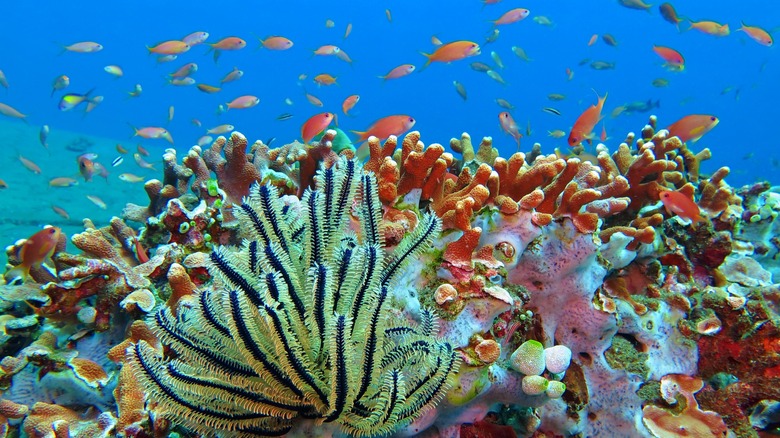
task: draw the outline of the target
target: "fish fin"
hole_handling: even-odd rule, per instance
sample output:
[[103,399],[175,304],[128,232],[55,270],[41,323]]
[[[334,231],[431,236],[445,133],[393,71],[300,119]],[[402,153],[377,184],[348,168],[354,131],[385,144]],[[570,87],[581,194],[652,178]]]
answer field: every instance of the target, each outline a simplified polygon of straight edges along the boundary
[[427,59],[426,63],[418,70],[420,72],[424,70],[432,61],[432,54],[430,54],[420,51],[419,53],[426,57]]
[[9,285],[19,285],[23,284],[25,280],[29,275],[29,267],[23,264],[20,264],[8,270],[4,275],[5,282]]
[[133,128],[134,134],[129,137],[129,138],[133,139],[132,138],[138,135],[138,130],[135,126],[128,122],[127,121],[128,126],[130,126],[132,130]]
[[369,159],[370,154],[367,141],[364,141],[356,150],[355,154],[358,159],[362,161],[365,161],[368,157]]
[[213,58],[215,63],[217,63],[219,58],[221,54],[221,51],[217,49],[214,49],[214,51]]
[[350,130],[351,133],[358,135],[358,139],[355,141],[358,142],[365,141],[367,138],[366,133],[367,135],[367,131],[360,131]]

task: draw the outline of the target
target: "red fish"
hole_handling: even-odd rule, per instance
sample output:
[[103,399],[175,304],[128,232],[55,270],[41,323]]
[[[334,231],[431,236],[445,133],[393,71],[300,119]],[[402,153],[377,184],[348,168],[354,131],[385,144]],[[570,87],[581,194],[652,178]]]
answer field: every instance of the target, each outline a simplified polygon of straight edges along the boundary
[[676,136],[683,142],[691,141],[695,142],[719,123],[719,119],[712,115],[689,115],[682,118],[668,127],[669,137]]
[[700,210],[697,204],[690,198],[680,192],[664,190],[659,193],[659,197],[666,209],[671,214],[675,214],[685,219],[690,220],[695,223],[706,220],[700,215]]
[[59,228],[49,226],[27,238],[19,250],[17,255],[21,263],[7,271],[4,276],[8,284],[22,281],[29,276],[30,269],[35,266],[39,266],[42,262],[51,257],[55,249],[60,238],[61,232]]
[[350,131],[358,135],[357,143],[367,140],[371,136],[375,136],[381,140],[385,140],[392,135],[398,136],[406,132],[413,127],[416,122],[415,119],[407,115],[391,115],[378,120],[365,131]]
[[602,116],[601,114],[604,103],[607,97],[606,93],[604,97],[599,97],[596,105],[593,105],[586,109],[578,118],[575,122],[568,138],[568,144],[572,147],[578,145],[584,140],[592,138],[595,125],[601,120]]
[[301,133],[304,144],[308,144],[312,139],[326,129],[334,119],[334,113],[325,113],[317,114],[308,119],[302,126]]
[[509,11],[505,13],[498,19],[493,22],[494,26],[501,25],[510,24],[521,21],[527,17],[531,12],[527,9],[521,8],[517,8]]
[[670,70],[679,71],[683,70],[685,62],[684,57],[677,51],[668,47],[654,45],[653,50],[662,58],[666,61],[665,67],[666,65]]
[[360,97],[359,95],[351,95],[346,98],[345,99],[342,104],[342,110],[345,115],[349,115],[348,112],[352,110],[357,103],[359,101]]
[[431,54],[421,52],[427,59],[427,61],[421,70],[428,66],[432,62],[450,62],[463,59],[480,53],[480,46],[476,43],[469,41],[457,41],[445,44],[440,46]]
[[90,182],[95,172],[95,163],[93,162],[94,154],[83,154],[78,157],[77,160],[78,165],[80,174],[84,177],[85,181]]

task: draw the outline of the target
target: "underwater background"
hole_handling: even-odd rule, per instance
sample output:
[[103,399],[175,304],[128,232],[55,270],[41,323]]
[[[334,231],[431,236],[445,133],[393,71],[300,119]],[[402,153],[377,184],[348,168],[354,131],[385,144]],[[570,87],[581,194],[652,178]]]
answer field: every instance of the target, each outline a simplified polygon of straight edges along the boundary
[[[759,45],[738,29],[741,21],[768,29],[780,25],[780,10],[768,2],[686,2],[676,5],[681,16],[730,24],[731,34],[721,38],[690,29],[686,20],[677,27],[663,20],[655,6],[647,11],[627,8],[616,2],[532,1],[484,5],[478,1],[436,2],[256,2],[227,5],[198,2],[191,3],[139,1],[120,7],[105,2],[81,1],[64,6],[53,2],[10,2],[3,7],[0,67],[10,87],[0,90],[0,100],[27,115],[25,123],[5,117],[0,120],[2,168],[0,176],[9,186],[0,192],[4,207],[0,216],[0,235],[5,243],[46,223],[79,228],[82,216],[103,224],[128,201],[139,202],[145,198],[141,186],[116,179],[124,171],[148,178],[155,172],[137,167],[129,154],[120,166],[111,167],[117,142],[133,153],[139,143],[155,156],[171,145],[161,139],[130,138],[133,126],[162,126],[170,131],[176,149],[183,153],[212,127],[230,123],[251,139],[272,139],[279,145],[300,138],[300,127],[307,118],[324,110],[337,113],[340,129],[363,131],[376,120],[391,114],[411,115],[427,141],[444,144],[464,131],[475,137],[490,136],[504,157],[517,149],[513,138],[501,131],[497,115],[504,110],[494,101],[501,97],[516,107],[511,112],[523,132],[522,151],[539,142],[544,153],[567,149],[566,138],[551,138],[548,131],[568,131],[580,113],[596,101],[596,95],[608,94],[604,109],[608,148],[617,146],[625,134],[644,124],[650,112],[627,112],[611,118],[616,107],[636,102],[659,102],[652,110],[663,127],[688,114],[715,114],[721,122],[695,145],[695,149],[711,148],[714,157],[702,165],[706,172],[727,164],[733,170],[728,181],[733,187],[766,179],[776,184],[780,157],[772,117],[780,100],[780,64],[776,48]],[[216,64],[206,44],[192,48],[172,62],[161,63],[144,48],[198,31],[207,31],[209,44],[232,35],[247,40],[246,49],[224,52]],[[419,52],[433,52],[432,35],[444,42],[469,39],[482,45],[481,55],[448,64],[435,63],[422,71],[425,58]],[[236,66],[245,73],[240,80],[225,84],[220,93],[206,94],[191,86],[168,85],[169,75],[188,62],[197,62],[196,82],[215,85]],[[97,154],[111,175],[86,182],[78,176],[77,156],[87,152]],[[90,90],[106,99],[86,115],[86,104],[67,112],[58,110],[59,98],[66,93],[86,93]],[[494,28],[491,22],[513,7],[529,8],[530,16],[521,22],[497,27],[500,33],[495,42],[484,44]],[[652,45],[673,47],[686,57],[683,72],[667,72]],[[261,102],[253,108],[217,114],[217,107],[241,95],[256,95]],[[505,68],[495,67],[507,84],[501,84],[468,65],[476,61],[494,66],[491,51],[498,54]],[[261,49],[258,39],[274,35],[289,37],[295,45],[284,52]],[[338,45],[354,60],[351,64],[332,56],[313,56],[313,51],[325,44]],[[95,53],[63,53],[62,46],[92,40],[105,48]],[[418,67],[411,75],[388,81],[376,78],[407,62]],[[64,176],[82,180],[77,187],[48,187],[49,179]],[[350,117],[341,114],[341,102],[352,93],[361,96]],[[69,87],[52,95],[52,81],[61,74],[70,77]],[[336,77],[338,85],[318,87],[313,78],[324,72]],[[39,144],[38,134],[42,124],[51,127],[48,150]],[[20,165],[19,154],[41,166],[40,176]],[[595,60],[615,64],[613,69],[595,70],[589,65]],[[117,78],[103,70],[107,65],[118,65],[125,74]],[[97,194],[107,205],[105,212],[85,198]],[[468,97],[466,101],[457,94],[452,81],[463,83]],[[51,204],[65,209],[72,219],[64,220],[52,211]],[[307,102],[307,92],[323,101],[322,109]],[[521,59],[512,52],[513,45],[522,48],[530,60]],[[600,37],[611,33],[618,46],[609,46]],[[138,83],[144,89],[139,97],[127,97]],[[663,88],[651,85],[658,77],[669,81]],[[552,93],[565,95],[561,102],[547,99]],[[559,110],[560,116],[542,111],[545,106]],[[175,107],[174,119],[168,123],[168,110]],[[600,36],[592,46],[587,44],[594,33]],[[292,114],[292,119],[276,120],[282,114]],[[344,38],[348,23],[353,31]]]
[[[780,28],[780,9],[770,1],[645,3],[641,0],[471,0],[455,1],[97,2],[7,2],[0,20],[0,239],[5,272],[0,290],[0,433],[43,436],[66,423],[74,436],[209,436],[215,429],[229,436],[304,434],[311,436],[445,436],[751,437],[780,432],[780,178],[775,116],[780,98],[780,60],[771,38]],[[415,122],[380,138],[366,161],[361,134],[393,114]],[[444,59],[441,50],[457,40],[479,45],[481,51]],[[346,134],[362,160],[335,161]],[[588,120],[591,138],[576,148],[568,141]],[[195,35],[204,35],[184,50],[161,47]],[[658,52],[665,47],[678,51],[684,62]],[[250,192],[249,184],[260,179],[273,183]],[[675,124],[680,141],[662,130]],[[226,39],[243,42],[238,48],[221,46]],[[315,187],[313,170],[325,164]],[[419,148],[400,150],[402,140]]]

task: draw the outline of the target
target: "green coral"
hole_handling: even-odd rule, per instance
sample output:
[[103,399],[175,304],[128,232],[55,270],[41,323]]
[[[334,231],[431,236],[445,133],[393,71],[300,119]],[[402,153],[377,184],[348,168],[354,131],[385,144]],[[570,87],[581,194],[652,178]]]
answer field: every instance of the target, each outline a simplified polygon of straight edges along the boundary
[[[415,420],[444,396],[460,363],[451,344],[437,339],[437,321],[430,310],[422,309],[420,324],[411,324],[391,309],[391,293],[406,265],[428,247],[440,231],[439,219],[428,213],[412,232],[392,251],[384,250],[380,232],[381,208],[373,175],[363,175],[358,161],[340,161],[336,167],[319,172],[317,190],[308,190],[298,206],[283,205],[274,186],[254,186],[247,201],[234,209],[249,237],[240,248],[219,248],[212,253],[210,270],[223,288],[201,290],[191,308],[180,308],[176,317],[166,306],[148,321],[159,338],[170,350],[165,356],[142,340],[127,350],[130,366],[162,414],[203,435],[238,436],[279,435],[291,430],[296,421],[303,418],[339,424],[345,432],[358,436],[386,435]],[[361,228],[359,236],[350,231],[351,214],[357,214]]]

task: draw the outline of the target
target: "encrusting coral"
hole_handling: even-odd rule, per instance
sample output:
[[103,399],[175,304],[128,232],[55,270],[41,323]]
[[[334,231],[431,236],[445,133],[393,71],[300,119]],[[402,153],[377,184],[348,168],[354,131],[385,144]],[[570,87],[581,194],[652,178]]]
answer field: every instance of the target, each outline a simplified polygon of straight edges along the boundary
[[[166,360],[161,352],[142,340],[127,349],[127,361],[157,407],[156,412],[200,432],[233,435],[280,435],[290,430],[297,418],[339,423],[345,431],[358,436],[384,435],[414,421],[440,399],[449,387],[448,381],[457,371],[459,361],[451,344],[435,339],[437,323],[432,313],[424,311],[418,325],[392,316],[389,296],[405,266],[439,234],[439,219],[427,213],[415,229],[391,252],[384,254],[380,228],[381,208],[373,175],[365,175],[356,161],[342,161],[318,173],[316,190],[308,190],[299,204],[283,204],[272,185],[254,186],[249,197],[235,211],[248,235],[240,249],[220,248],[212,252],[210,270],[221,286],[199,290],[190,308],[179,307],[178,316],[165,306],[148,321],[156,334],[176,355]],[[354,208],[361,225],[356,235],[350,227],[350,217]]]

